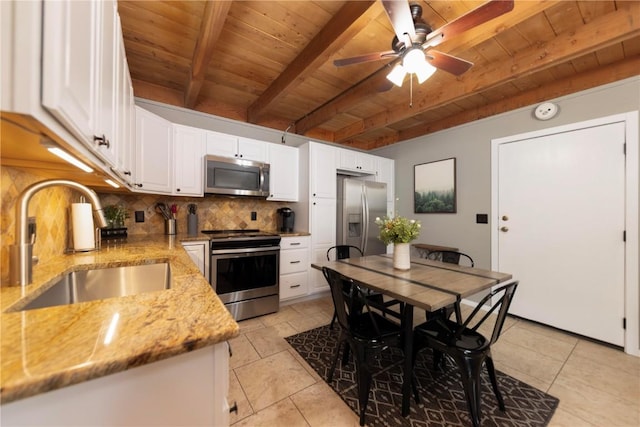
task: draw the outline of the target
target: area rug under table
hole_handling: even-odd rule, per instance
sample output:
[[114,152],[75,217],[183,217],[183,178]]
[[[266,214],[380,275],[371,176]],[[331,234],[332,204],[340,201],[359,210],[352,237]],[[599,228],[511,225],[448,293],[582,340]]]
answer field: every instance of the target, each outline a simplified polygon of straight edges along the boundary
[[[381,353],[373,362],[374,377],[367,407],[366,424],[370,426],[471,426],[471,422],[460,377],[452,363],[448,362],[444,371],[432,369],[431,351],[427,349],[420,353],[415,369],[421,403],[416,404],[412,397],[410,414],[407,418],[401,416],[402,354],[400,350],[393,349]],[[505,402],[506,412],[500,412],[485,369],[482,380],[482,426],[546,426],[558,405],[558,399],[501,372],[496,371],[498,383]],[[326,380],[339,335],[338,325],[332,330],[327,325],[285,338],[289,343],[321,377]],[[359,415],[359,406],[354,364],[351,360],[344,368],[339,360],[333,380],[329,385]]]

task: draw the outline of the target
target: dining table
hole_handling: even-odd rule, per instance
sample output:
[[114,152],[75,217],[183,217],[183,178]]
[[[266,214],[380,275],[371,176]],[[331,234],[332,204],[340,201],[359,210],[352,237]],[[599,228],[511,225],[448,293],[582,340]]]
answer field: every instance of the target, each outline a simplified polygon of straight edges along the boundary
[[320,270],[324,267],[328,267],[353,280],[360,286],[383,294],[404,303],[401,317],[404,339],[404,362],[402,392],[402,416],[408,416],[410,406],[412,370],[413,334],[413,321],[414,307],[431,313],[454,304],[457,318],[460,322],[460,304],[463,299],[487,290],[498,284],[513,279],[511,274],[441,262],[412,256],[409,270],[394,269],[392,255],[382,254],[331,261],[319,261],[312,263],[312,267]]

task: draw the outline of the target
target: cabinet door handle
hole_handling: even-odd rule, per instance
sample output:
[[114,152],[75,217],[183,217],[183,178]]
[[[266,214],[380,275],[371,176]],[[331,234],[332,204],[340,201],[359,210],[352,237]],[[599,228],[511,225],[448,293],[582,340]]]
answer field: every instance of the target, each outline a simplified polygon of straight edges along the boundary
[[293,242],[295,243],[291,243],[290,246],[296,246],[302,244],[299,242]]
[[302,262],[298,260],[296,261],[290,261],[290,264],[296,264]]
[[94,135],[93,140],[94,138],[94,142],[97,142],[99,146],[105,146],[108,148],[110,147],[110,143],[108,139],[107,140],[104,134],[101,136]]
[[290,286],[291,289],[300,287],[302,285],[298,284],[296,285],[294,285]]

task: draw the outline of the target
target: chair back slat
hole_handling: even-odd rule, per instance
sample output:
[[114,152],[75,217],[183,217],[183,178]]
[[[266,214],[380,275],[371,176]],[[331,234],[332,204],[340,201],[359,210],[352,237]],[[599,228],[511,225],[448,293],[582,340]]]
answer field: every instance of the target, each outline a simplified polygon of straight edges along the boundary
[[377,335],[381,333],[380,329],[374,317],[366,296],[366,292],[351,279],[328,267],[323,267],[322,271],[328,283],[329,283],[338,321],[341,327],[351,331],[352,319],[352,315],[356,315],[359,313],[368,313],[374,330]]
[[351,245],[337,245],[332,247],[327,250],[327,260],[331,260],[330,255],[332,250],[335,250],[336,259],[346,259],[351,257],[352,249],[358,256],[363,256],[363,252],[359,247]]
[[[489,293],[480,301],[472,312],[460,326],[456,332],[456,336],[460,337],[466,327],[467,328],[476,331],[495,311],[499,309],[490,341],[491,344],[497,341],[501,333],[505,319],[518,283],[518,281],[514,281],[493,290]],[[482,311],[484,315],[478,320],[476,320],[476,315]],[[488,308],[485,305],[490,304]]]
[[461,258],[466,259],[466,262],[470,264],[471,267],[474,267],[474,262],[471,256],[461,252],[455,251],[450,251],[443,250],[439,251],[432,251],[428,253],[427,258],[428,259],[445,262],[445,263],[458,264],[459,266]]

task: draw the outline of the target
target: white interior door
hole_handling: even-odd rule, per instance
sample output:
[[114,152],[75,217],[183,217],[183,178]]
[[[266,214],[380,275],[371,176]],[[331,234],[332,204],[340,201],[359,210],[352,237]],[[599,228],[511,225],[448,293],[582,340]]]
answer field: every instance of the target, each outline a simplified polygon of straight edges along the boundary
[[625,223],[625,124],[619,122],[500,144],[498,148],[498,270],[512,273],[520,282],[509,312],[516,315],[617,345],[624,346],[624,281],[625,245],[623,239]]

